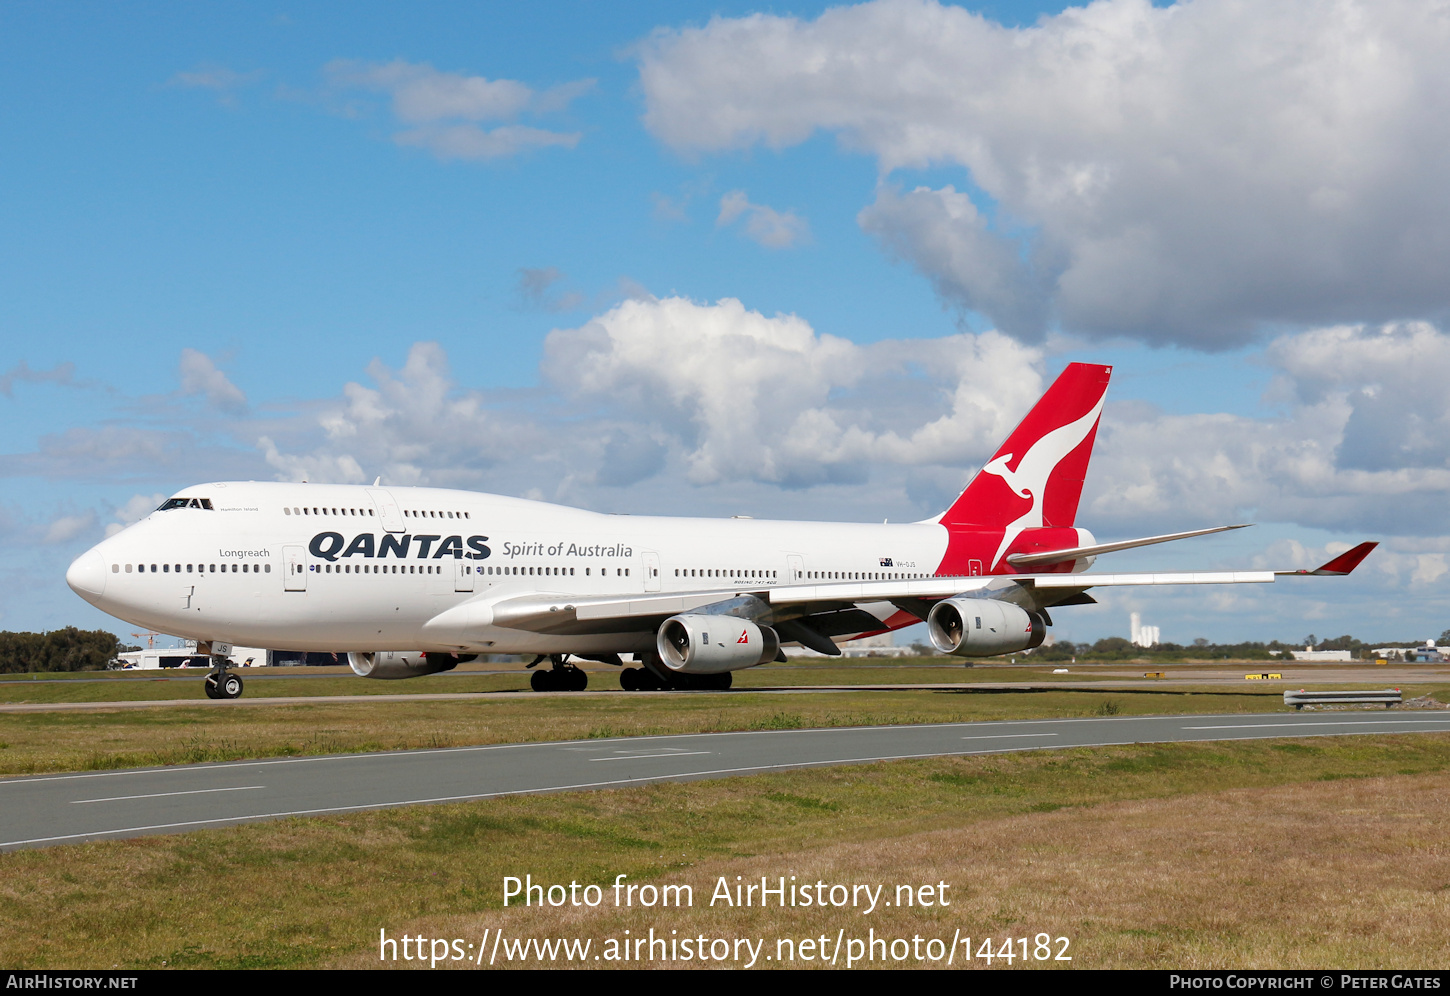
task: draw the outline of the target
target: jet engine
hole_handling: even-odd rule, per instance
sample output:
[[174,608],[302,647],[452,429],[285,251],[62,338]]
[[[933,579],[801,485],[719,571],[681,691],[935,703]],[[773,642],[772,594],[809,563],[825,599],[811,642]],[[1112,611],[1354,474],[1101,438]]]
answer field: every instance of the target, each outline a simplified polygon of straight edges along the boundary
[[738,617],[704,614],[682,614],[671,617],[662,624],[657,635],[657,650],[664,664],[673,671],[689,674],[713,674],[751,667],[775,659],[779,649],[779,638],[773,629]]
[[929,638],[937,650],[946,654],[965,657],[984,657],[1021,651],[1039,646],[1046,636],[1046,625],[1042,616],[1011,603],[998,600],[957,596],[936,603],[927,618]]
[[404,679],[451,670],[461,663],[475,659],[476,655],[458,655],[443,653],[396,652],[357,653],[348,653],[348,662],[354,673],[361,677],[379,679]]

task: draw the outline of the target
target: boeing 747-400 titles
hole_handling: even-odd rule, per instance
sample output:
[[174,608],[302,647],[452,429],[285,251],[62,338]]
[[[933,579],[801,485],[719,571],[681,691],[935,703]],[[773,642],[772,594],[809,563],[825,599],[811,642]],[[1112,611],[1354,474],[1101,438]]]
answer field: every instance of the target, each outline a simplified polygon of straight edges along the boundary
[[[902,525],[610,515],[510,497],[447,489],[291,483],[214,483],[185,488],[144,519],[111,536],[75,560],[66,581],[84,600],[136,626],[195,639],[202,654],[220,642],[301,651],[344,651],[361,677],[402,678],[445,671],[481,654],[527,654],[550,667],[533,672],[535,689],[583,689],[588,680],[570,658],[620,665],[623,688],[728,688],[734,671],[783,658],[783,644],[838,655],[837,642],[926,622],[930,640],[941,653],[976,659],[1038,647],[1059,607],[1093,602],[1089,589],[1100,586],[1273,582],[1277,575],[1348,575],[1376,544],[1364,542],[1315,570],[1111,574],[1088,571],[1101,554],[1241,527],[1230,525],[1102,544],[1074,522],[1112,368],[1075,362],[1070,364],[950,507],[934,519]],[[242,680],[221,659],[207,686],[214,698],[240,696]]]

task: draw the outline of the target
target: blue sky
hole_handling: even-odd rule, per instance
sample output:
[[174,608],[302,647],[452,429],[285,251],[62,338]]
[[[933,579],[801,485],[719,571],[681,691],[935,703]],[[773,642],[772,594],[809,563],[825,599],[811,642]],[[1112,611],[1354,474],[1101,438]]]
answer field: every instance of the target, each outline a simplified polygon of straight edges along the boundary
[[[904,0],[870,5],[518,5],[10,4],[0,11],[0,232],[0,543],[5,549],[0,629],[112,625],[64,589],[68,561],[157,496],[205,479],[364,476],[477,488],[614,510],[846,519],[919,518],[939,510],[1048,378],[1073,359],[1115,364],[1114,389],[1082,521],[1106,538],[1252,518],[1263,526],[1171,552],[1120,556],[1113,566],[1243,564],[1269,550],[1303,561],[1366,537],[1385,539],[1381,568],[1362,583],[1248,603],[1180,595],[1113,599],[1058,626],[1079,641],[1124,632],[1133,607],[1171,639],[1297,638],[1306,630],[1423,638],[1450,626],[1440,585],[1450,538],[1442,514],[1450,425],[1437,389],[1446,372],[1442,159],[1450,150],[1444,122],[1426,122],[1381,64],[1328,53],[1347,28],[1313,3],[1257,14],[1206,0],[1175,9],[1119,0],[1064,14],[1062,5],[1000,3],[949,8]],[[725,298],[768,323],[795,315],[815,337],[741,389],[754,436],[682,401],[654,404],[648,373],[602,353],[613,380],[582,387],[570,357],[606,326],[617,343],[688,339]],[[1268,87],[1244,104],[1222,83],[1270,72],[1250,51],[1205,51],[1226,26],[1293,51],[1295,80],[1333,63],[1373,114],[1328,89]],[[1389,3],[1365,27],[1425,92],[1443,86],[1444,39]],[[823,415],[876,441],[801,456],[769,433]],[[948,416],[961,430],[959,447],[891,449],[887,442]],[[430,436],[421,397],[465,408],[447,438]],[[389,399],[384,421],[368,423],[347,384]],[[854,345],[826,374],[812,358],[837,338]],[[335,431],[340,421],[378,437],[348,448]],[[1372,164],[1341,150],[1374,147]]]

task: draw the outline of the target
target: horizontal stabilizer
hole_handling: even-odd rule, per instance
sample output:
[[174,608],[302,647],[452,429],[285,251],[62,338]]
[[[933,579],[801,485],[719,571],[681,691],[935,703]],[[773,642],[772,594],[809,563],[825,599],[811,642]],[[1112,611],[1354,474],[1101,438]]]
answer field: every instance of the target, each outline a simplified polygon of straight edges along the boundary
[[1364,542],[1334,558],[1317,569],[1311,570],[1280,571],[1275,573],[1283,575],[1338,576],[1348,575],[1359,565],[1378,544],[1374,542]]
[[1021,553],[1008,555],[1007,561],[1014,566],[1043,565],[1066,562],[1090,556],[1146,546],[1199,536],[1244,528],[1253,524],[1236,524],[1131,540],[1037,553]]

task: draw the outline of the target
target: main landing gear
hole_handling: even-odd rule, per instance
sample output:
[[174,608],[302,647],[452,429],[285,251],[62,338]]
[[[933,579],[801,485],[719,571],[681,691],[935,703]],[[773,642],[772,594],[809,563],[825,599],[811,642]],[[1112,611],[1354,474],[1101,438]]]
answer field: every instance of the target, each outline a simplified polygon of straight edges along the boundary
[[732,673],[727,671],[715,674],[695,675],[668,671],[668,677],[662,680],[653,670],[647,667],[624,668],[620,673],[620,684],[622,689],[629,691],[648,691],[672,689],[695,690],[728,690],[732,684]]
[[214,699],[237,699],[243,694],[243,682],[241,677],[229,670],[230,660],[224,656],[213,656],[214,670],[209,673],[204,680],[205,692],[208,697]]
[[[670,671],[657,659],[646,661],[643,666],[623,668],[620,673],[620,687],[628,691],[687,690],[728,690],[732,685],[732,672],[712,674],[687,674]],[[588,686],[588,675],[569,660],[569,654],[538,655],[527,667],[531,669],[530,684],[533,691],[543,692],[584,691]],[[610,655],[606,658],[587,658],[617,664],[621,663],[617,656]],[[546,662],[550,663],[548,668],[537,667]]]
[[548,659],[552,664],[548,670],[536,670],[531,674],[530,683],[532,689],[537,692],[560,691],[584,691],[588,685],[588,677],[585,672],[568,661],[567,655],[558,654],[545,657],[541,655],[527,666],[531,668]]

